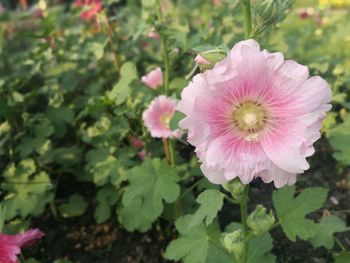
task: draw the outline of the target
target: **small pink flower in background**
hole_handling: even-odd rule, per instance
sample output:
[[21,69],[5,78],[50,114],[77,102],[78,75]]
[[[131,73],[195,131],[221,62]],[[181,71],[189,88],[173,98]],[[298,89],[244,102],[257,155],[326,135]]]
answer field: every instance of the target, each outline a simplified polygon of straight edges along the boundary
[[163,84],[163,77],[161,68],[158,67],[150,72],[146,75],[141,78],[141,81],[147,86],[152,89],[155,89]]
[[221,0],[212,0],[212,4],[216,6],[220,5],[221,4]]
[[309,13],[308,13],[307,9],[303,8],[304,9],[300,9],[298,12],[299,18],[303,20],[303,19],[307,19],[309,17]]
[[145,125],[151,134],[152,137],[161,138],[178,138],[182,136],[182,131],[178,129],[176,130],[172,130],[169,128],[169,124],[176,110],[176,101],[163,95],[155,98],[143,114],[143,120]]
[[4,6],[0,3],[0,14],[4,13],[6,10]]
[[35,9],[34,14],[35,17],[39,18],[43,18],[43,12],[40,8],[36,8],[38,9]]
[[154,30],[156,29],[151,29],[148,33],[148,35],[146,35],[150,38],[155,39],[160,39],[160,35]]
[[102,10],[102,1],[100,0],[76,0],[75,3],[76,6],[82,8],[88,8],[88,10],[83,11],[80,17],[85,20],[87,20],[94,19],[98,13]]
[[210,64],[212,63],[200,55],[198,54],[195,58],[194,60],[196,64],[203,64],[208,65],[206,64]]
[[308,68],[291,60],[284,60],[282,53],[270,53],[265,50],[261,51],[258,43],[252,40],[238,42],[229,53],[227,58],[217,63],[212,70],[208,70],[204,73],[196,75],[193,80],[183,91],[177,109],[187,115],[179,124],[181,128],[188,129],[188,141],[196,147],[196,154],[202,163],[201,168],[204,174],[211,182],[221,184],[239,176],[242,183],[247,184],[256,177],[260,177],[265,183],[273,182],[277,188],[287,184],[292,186],[296,181],[296,176],[309,168],[306,158],[314,153],[313,143],[320,138],[320,130],[326,111],[330,111],[331,92],[327,82],[318,76],[309,78]]
[[25,247],[30,245],[36,241],[42,238],[44,234],[39,230],[38,229],[34,229],[26,232],[22,234],[14,235],[10,235],[0,234],[0,262],[3,263],[16,263],[18,262],[17,257],[21,252],[21,248]]
[[141,140],[135,137],[133,137],[129,140],[131,140],[131,143],[134,148],[138,150],[139,149],[143,147],[144,146],[144,142]]
[[143,150],[139,152],[138,155],[141,159],[142,160],[143,160],[150,155],[144,150]]

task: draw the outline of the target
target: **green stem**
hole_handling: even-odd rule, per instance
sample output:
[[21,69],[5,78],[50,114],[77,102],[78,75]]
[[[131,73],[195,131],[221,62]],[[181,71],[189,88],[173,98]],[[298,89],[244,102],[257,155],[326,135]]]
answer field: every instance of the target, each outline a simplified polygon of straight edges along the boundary
[[[167,97],[168,94],[169,86],[170,62],[168,50],[168,41],[167,36],[164,29],[160,32],[162,51],[163,55],[164,67],[164,93]],[[166,23],[162,13],[161,3],[161,0],[157,0],[156,2],[157,6],[157,15],[158,21],[163,27]],[[169,143],[170,163],[173,167],[175,164],[174,148],[171,139],[169,139]]]
[[245,28],[245,39],[249,39],[251,35],[252,27],[251,10],[251,0],[241,0],[243,1],[244,9]]
[[[119,59],[117,50],[114,45],[113,37],[114,33],[114,29],[110,22],[106,12],[103,12],[105,22],[107,26],[107,36],[109,40],[110,47],[113,55],[115,68],[116,70],[116,72],[119,76],[120,66]],[[116,22],[115,23],[116,25]]]
[[[168,51],[168,40],[166,35],[164,32],[164,30],[158,33],[160,33],[162,48],[164,64],[164,92],[166,96],[168,93],[169,84],[170,64],[169,56]],[[157,13],[158,21],[162,26],[163,24],[164,27],[165,23],[162,12],[161,5],[161,0],[157,0]]]
[[179,200],[180,200],[195,188],[201,183],[205,180],[203,178],[199,180],[193,184],[182,193],[178,199]]
[[25,263],[25,260],[23,254],[21,253],[19,257],[20,261],[20,263]]
[[346,251],[346,249],[343,245],[338,239],[339,238],[334,238],[334,239],[338,245],[341,249],[342,251]]
[[174,166],[175,164],[175,158],[174,151],[173,142],[170,138],[169,141],[169,148],[170,158],[170,162],[171,166]]
[[246,185],[240,202],[241,221],[243,226],[244,244],[244,249],[242,257],[242,263],[246,263],[247,261],[247,256],[249,247],[248,240],[249,235],[249,231],[247,223],[248,213],[248,209],[247,205],[248,203],[248,199],[249,185]]
[[231,203],[236,205],[239,204],[239,203],[232,198],[228,196],[225,194],[224,193],[224,198]]

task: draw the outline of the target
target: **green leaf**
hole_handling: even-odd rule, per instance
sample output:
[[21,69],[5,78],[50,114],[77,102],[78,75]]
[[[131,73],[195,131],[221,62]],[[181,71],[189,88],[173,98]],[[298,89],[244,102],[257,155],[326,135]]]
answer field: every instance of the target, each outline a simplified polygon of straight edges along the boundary
[[347,165],[350,165],[350,114],[348,114],[345,118],[343,123],[338,125],[334,128],[330,130],[329,131],[328,135],[330,144],[334,148],[335,152],[333,155],[335,159]]
[[350,252],[342,252],[341,254],[337,255],[334,256],[335,263],[349,263],[350,261]]
[[108,182],[115,181],[115,177],[119,176],[119,169],[121,169],[121,165],[113,155],[109,153],[108,149],[102,148],[97,149],[93,149],[88,152],[86,156],[87,163],[84,169],[93,175],[93,180],[96,185],[101,186]]
[[132,81],[137,79],[137,70],[135,64],[131,62],[127,62],[122,65],[122,66],[120,70],[120,74],[121,76],[119,81],[107,95],[109,99],[115,99],[116,101],[116,105],[119,105],[123,103],[130,94],[130,85]]
[[[160,216],[164,208],[164,202],[173,203],[178,197],[181,189],[177,183],[178,179],[176,168],[169,166],[165,160],[155,159],[147,159],[143,164],[128,171],[127,177],[129,180],[129,186],[125,188],[125,192],[122,199],[122,204],[123,206],[120,210],[120,220],[128,229],[132,230],[137,229],[141,231],[145,229],[145,224],[139,221],[136,223],[131,224],[130,221],[135,219],[129,217],[139,217],[148,219],[146,225],[149,226],[149,222],[152,222]],[[134,211],[131,207],[137,205],[139,209]]]
[[315,236],[314,236],[309,240],[315,248],[318,247],[323,246],[329,250],[333,248],[334,244],[334,239],[333,237],[334,233],[339,232],[345,231],[348,229],[346,226],[345,222],[336,216],[331,215],[333,216],[329,216],[322,218],[319,224],[317,224],[317,232]]
[[176,111],[174,115],[171,119],[169,125],[170,129],[173,130],[179,129],[179,126],[178,125],[181,120],[185,118],[185,114],[181,112],[177,111]]
[[20,154],[23,158],[28,156],[29,155],[34,151],[39,152],[37,153],[42,153],[42,148],[47,142],[47,137],[49,137],[54,131],[54,129],[50,122],[46,119],[45,120],[38,124],[34,126],[34,136],[26,136],[22,138],[21,143],[17,146],[17,150],[21,153]]
[[[218,224],[216,223],[206,227],[203,223],[195,226],[189,230],[188,225],[192,219],[192,215],[187,215],[179,218],[175,223],[176,227],[180,234],[179,238],[171,242],[166,249],[165,258],[172,260],[181,260],[185,263],[208,263],[215,262],[226,263],[235,262],[229,254],[221,246],[219,240],[220,232]],[[212,261],[213,258],[216,261]]]
[[29,214],[38,215],[44,211],[46,204],[52,200],[53,196],[51,191],[53,187],[47,172],[37,172],[35,162],[31,159],[25,159],[16,165],[13,163],[9,164],[3,174],[4,179],[1,185],[1,189],[6,190],[7,194],[4,199],[3,205],[7,207],[6,220],[11,219],[19,215],[26,218]]
[[67,218],[79,216],[83,215],[87,207],[88,206],[86,202],[83,198],[82,196],[75,194],[71,196],[70,197],[68,203],[64,204],[62,204],[59,208],[60,214],[63,216],[61,217]]
[[104,45],[103,45],[100,43],[92,43],[91,46],[91,50],[94,54],[97,60],[101,59],[103,57],[104,53]]
[[69,166],[76,165],[80,161],[82,154],[82,150],[80,149],[76,146],[71,146],[73,147],[63,147],[54,149],[48,152],[39,160],[43,162],[44,163],[49,163],[54,162],[60,164],[64,166]]
[[252,238],[249,242],[249,247],[247,263],[271,263],[276,262],[276,260],[275,256],[270,253],[268,253],[273,247],[273,241],[269,233],[265,233],[260,235],[259,235]]
[[73,263],[73,262],[67,259],[59,259],[57,260],[56,260],[52,263]]
[[108,185],[99,190],[97,194],[97,198],[98,204],[95,211],[94,215],[96,220],[98,224],[100,224],[106,221],[110,218],[111,214],[111,206],[115,204],[116,203],[118,198],[118,194],[117,190],[114,186]]
[[41,262],[33,258],[28,258],[30,259],[26,259],[25,262],[26,263],[39,263]]
[[312,220],[304,218],[306,215],[320,208],[326,199],[328,190],[316,187],[314,188],[309,188],[305,190],[298,196],[294,198],[295,186],[290,187],[285,187],[273,192],[273,202],[278,216],[284,231],[290,240],[295,241],[297,236],[305,240],[315,235],[317,231],[317,225]]
[[131,232],[132,231],[137,230],[141,232],[145,232],[150,229],[155,219],[153,218],[149,218],[146,214],[146,210],[144,209],[142,199],[139,197],[135,197],[132,201],[128,206],[120,206],[117,211],[118,220],[127,230]]
[[221,209],[223,205],[223,202],[224,196],[220,191],[216,190],[206,190],[200,194],[197,199],[197,201],[200,205],[199,209],[196,212],[193,216],[190,223],[188,227],[190,228],[201,223],[204,219],[205,221],[206,226],[207,225],[211,224],[214,219],[217,215],[217,214]]

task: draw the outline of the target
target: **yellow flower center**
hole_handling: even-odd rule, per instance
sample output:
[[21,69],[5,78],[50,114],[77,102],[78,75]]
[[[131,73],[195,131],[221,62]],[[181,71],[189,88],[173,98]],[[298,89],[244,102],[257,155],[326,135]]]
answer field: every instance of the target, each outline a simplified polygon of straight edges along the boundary
[[257,140],[259,136],[262,129],[264,128],[266,120],[266,112],[262,105],[256,102],[248,101],[238,105],[233,111],[230,119],[236,128],[244,134],[244,139],[248,141]]
[[170,121],[172,117],[172,114],[168,113],[165,113],[161,115],[160,120],[160,121],[163,126],[163,127],[168,128],[169,128]]

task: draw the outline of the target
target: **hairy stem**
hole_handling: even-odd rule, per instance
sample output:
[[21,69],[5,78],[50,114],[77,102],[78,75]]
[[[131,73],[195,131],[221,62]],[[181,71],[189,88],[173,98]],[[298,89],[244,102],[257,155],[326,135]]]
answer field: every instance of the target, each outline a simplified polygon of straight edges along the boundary
[[164,150],[166,158],[166,159],[170,165],[171,163],[171,157],[170,152],[168,139],[164,138],[162,138],[163,146],[164,146]]
[[247,261],[247,257],[249,246],[248,241],[249,231],[247,223],[248,213],[248,199],[249,185],[246,185],[240,202],[240,205],[241,219],[243,227],[244,243],[244,249],[242,257],[242,263],[246,263]]
[[[160,33],[162,50],[163,55],[162,53],[164,64],[164,92],[166,96],[168,93],[169,81],[170,67],[170,63],[168,51],[168,40],[164,30],[158,33]],[[163,17],[161,5],[161,0],[157,0],[157,15],[158,21],[161,25],[165,25],[164,17]]]
[[[168,43],[168,39],[164,29],[159,32],[160,33],[162,50],[162,55],[164,63],[164,93],[167,97],[168,93],[169,85],[170,65],[170,62],[168,50],[169,50]],[[163,27],[166,23],[165,21],[162,13],[161,0],[157,0],[156,2],[157,6],[157,17],[159,24],[163,25]],[[175,161],[173,143],[170,138],[168,142],[169,158],[169,163],[173,166],[175,165]]]
[[251,35],[252,27],[251,9],[251,0],[241,0],[244,2],[242,2],[244,6],[244,10],[245,28],[245,39],[249,39]]
[[175,160],[174,149],[173,142],[170,138],[169,141],[169,148],[170,158],[170,162],[171,166],[174,166],[175,164]]

